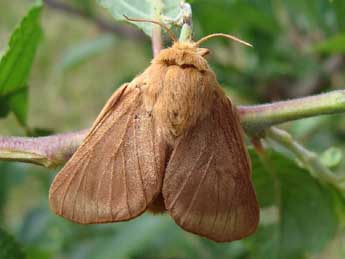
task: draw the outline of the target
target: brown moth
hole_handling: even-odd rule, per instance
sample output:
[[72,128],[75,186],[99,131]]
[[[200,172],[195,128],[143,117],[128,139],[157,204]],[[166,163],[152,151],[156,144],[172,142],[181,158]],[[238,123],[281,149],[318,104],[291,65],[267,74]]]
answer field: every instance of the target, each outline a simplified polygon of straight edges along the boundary
[[123,85],[109,99],[80,147],[55,178],[50,189],[49,197],[52,210],[57,214],[76,223],[87,224],[125,221],[136,217],[148,210],[155,212],[167,212],[179,226],[188,231],[219,242],[225,242],[244,238],[255,231],[259,218],[259,209],[251,179],[251,163],[247,152],[236,106],[226,96],[204,56],[208,53],[207,49],[198,46],[210,37],[221,36],[241,41],[231,35],[212,34],[196,42],[178,42],[174,35],[170,35],[174,41],[172,47],[162,50],[159,55],[152,60],[151,65],[131,82]]

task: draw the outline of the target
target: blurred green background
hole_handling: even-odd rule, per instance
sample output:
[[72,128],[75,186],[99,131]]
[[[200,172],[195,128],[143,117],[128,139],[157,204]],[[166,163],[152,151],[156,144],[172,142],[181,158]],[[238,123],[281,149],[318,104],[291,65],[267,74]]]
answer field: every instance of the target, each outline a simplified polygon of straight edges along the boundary
[[[69,259],[96,258],[263,258],[345,258],[345,237],[344,233],[345,205],[344,194],[316,180],[285,150],[276,147],[270,151],[270,171],[251,150],[254,182],[262,211],[260,226],[255,235],[244,240],[225,244],[218,244],[182,231],[167,215],[153,216],[146,214],[130,222],[92,226],[76,225],[56,216],[50,211],[47,198],[50,182],[57,171],[20,163],[0,162],[0,258],[30,258],[34,259],[63,258]],[[231,33],[253,44],[253,50],[222,39],[209,41],[206,46],[212,50],[208,60],[222,85],[237,104],[255,104],[304,96],[345,88],[344,68],[345,64],[345,0],[311,0],[307,1],[285,0],[193,0],[192,5],[196,39],[214,32]],[[36,135],[58,133],[89,127],[113,91],[122,83],[130,80],[148,66],[152,56],[150,39],[137,32],[134,26],[126,27],[113,19],[109,13],[98,5],[95,0],[46,1],[38,25],[43,31],[27,82],[29,94],[27,106],[23,105],[19,113],[7,105],[8,95],[0,95],[0,135]],[[338,175],[344,174],[345,164],[342,157],[345,146],[345,117],[341,115],[317,117],[284,124],[283,127],[305,146],[319,154],[323,162]],[[11,34],[36,1],[0,0],[0,57],[5,53]],[[24,53],[13,68],[14,77],[18,77],[17,67],[25,60]],[[127,35],[114,32],[114,25],[125,28]],[[21,119],[19,114],[23,111],[28,114]],[[165,46],[169,46],[169,41],[166,36]],[[0,78],[5,73],[0,67]],[[141,1],[127,1],[133,4]]]

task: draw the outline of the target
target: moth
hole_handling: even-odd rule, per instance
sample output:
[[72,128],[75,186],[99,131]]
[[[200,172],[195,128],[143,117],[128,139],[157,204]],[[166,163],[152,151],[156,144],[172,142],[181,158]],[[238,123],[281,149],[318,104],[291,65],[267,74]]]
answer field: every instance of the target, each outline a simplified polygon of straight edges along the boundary
[[251,178],[251,163],[245,145],[243,132],[236,107],[224,93],[205,57],[209,53],[208,49],[200,47],[201,43],[213,37],[220,36],[244,42],[230,35],[220,34],[211,34],[195,42],[179,42],[170,30],[158,22],[150,21],[159,24],[167,30],[174,43],[170,48],[163,49],[144,72],[119,88],[110,98],[96,120],[82,144],[54,179],[49,192],[50,206],[55,213],[71,221],[82,224],[104,223],[126,221],[137,217],[148,210],[154,212],[167,212],[179,226],[185,230],[218,242],[227,242],[244,238],[255,231],[259,218],[259,208]]

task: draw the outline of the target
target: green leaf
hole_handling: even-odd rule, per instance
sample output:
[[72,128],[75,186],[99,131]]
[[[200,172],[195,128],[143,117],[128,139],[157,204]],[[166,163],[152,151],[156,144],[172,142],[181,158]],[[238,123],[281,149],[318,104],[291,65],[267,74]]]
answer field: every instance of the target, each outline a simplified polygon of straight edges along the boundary
[[10,108],[4,97],[0,97],[0,118],[5,117],[7,116],[10,111]]
[[58,67],[63,70],[73,68],[84,62],[94,56],[105,51],[116,44],[116,38],[112,35],[105,35],[99,37],[94,40],[78,44],[78,45],[74,46],[67,51]]
[[[158,236],[164,233],[166,228],[170,223],[169,219],[166,217],[154,217],[147,215],[141,216],[141,218],[133,221],[129,224],[124,223],[120,226],[118,231],[114,237],[106,242],[103,241],[103,246],[98,246],[99,249],[93,252],[96,252],[95,257],[97,256],[100,258],[130,258],[129,255],[135,251],[139,250],[152,240],[153,238]],[[116,247],[116,249],[108,249],[111,247]],[[133,233],[137,233],[134,236]],[[129,239],[132,242],[128,242]]]
[[344,21],[345,13],[345,2],[342,0],[330,0],[331,3],[336,14],[336,16],[339,28],[340,28],[340,30],[344,32],[345,30],[345,19]]
[[339,148],[333,147],[332,147],[324,151],[320,157],[321,161],[326,167],[333,168],[339,165],[342,159],[342,152]]
[[[331,187],[322,185],[305,170],[297,166],[295,162],[289,159],[282,154],[271,151],[268,151],[264,159],[260,159],[252,150],[251,153],[254,171],[253,177],[260,205],[267,206],[273,206],[278,209],[277,220],[268,225],[261,225],[258,231],[250,240],[252,247],[252,252],[256,254],[261,254],[264,256],[259,258],[296,258],[307,253],[312,253],[320,251],[334,236],[338,223],[337,215]],[[261,243],[260,247],[255,246],[258,238]],[[266,256],[268,250],[270,251],[271,257]]]
[[0,163],[0,203],[0,223],[4,222],[3,221],[4,211],[6,204],[6,203],[8,196],[8,186],[7,175],[4,171],[6,170],[6,164],[2,163]]
[[260,5],[261,9],[248,1],[232,1],[216,0],[212,1],[212,5],[208,0],[197,0],[193,5],[193,15],[202,29],[203,36],[216,32],[232,33],[236,30],[257,30],[264,31],[268,33],[273,33],[278,31],[277,23],[271,14],[272,11],[268,8],[264,4]]
[[279,252],[280,247],[279,244],[280,237],[279,232],[279,224],[271,224],[273,225],[264,226],[260,227],[255,234],[255,235],[250,238],[249,247],[248,247],[252,254],[253,258],[260,259],[277,259],[275,258],[284,259],[306,259],[303,255],[299,253],[289,253],[289,255],[285,255]]
[[2,229],[0,229],[0,258],[13,259],[21,259],[25,258],[25,256],[21,249],[19,245],[14,239],[14,238]]
[[25,126],[26,125],[27,117],[28,95],[28,88],[25,86],[21,88],[19,88],[11,94],[7,95],[8,97],[7,102],[11,110],[13,111],[21,125]]
[[313,51],[319,52],[320,53],[329,54],[338,53],[340,54],[345,53],[345,35],[341,34],[339,34],[328,39],[323,42],[317,44],[313,47]]
[[26,125],[27,113],[27,82],[37,47],[42,34],[39,22],[42,7],[42,3],[36,3],[29,11],[12,34],[7,49],[1,58],[0,63],[0,97],[2,101],[0,104],[0,115],[5,116],[9,108],[14,112],[18,120],[22,125]]
[[[125,15],[131,18],[150,19],[154,19],[155,10],[162,10],[161,14],[170,18],[176,18],[179,12],[180,0],[98,0],[98,3],[103,7],[107,9],[115,19],[121,21],[125,21],[124,15]],[[152,24],[144,22],[133,22],[136,26],[143,30],[150,37],[152,33]]]

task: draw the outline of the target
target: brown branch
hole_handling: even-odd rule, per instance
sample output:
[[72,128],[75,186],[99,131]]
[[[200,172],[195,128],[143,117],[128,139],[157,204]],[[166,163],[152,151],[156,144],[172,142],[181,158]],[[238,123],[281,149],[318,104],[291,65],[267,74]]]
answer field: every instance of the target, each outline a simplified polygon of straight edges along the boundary
[[31,138],[25,137],[0,137],[0,160],[11,161],[18,161],[31,163],[41,165],[50,168],[55,167],[63,163],[69,159],[78,147],[84,138],[87,130],[82,130],[82,131],[70,133],[55,135],[44,137]]
[[56,10],[75,16],[88,20],[92,22],[100,29],[104,31],[112,33],[125,37],[129,39],[140,40],[148,40],[148,37],[142,32],[126,24],[115,24],[114,22],[106,20],[104,18],[93,16],[87,13],[80,9],[65,3],[55,0],[44,0],[44,3],[49,7]]

